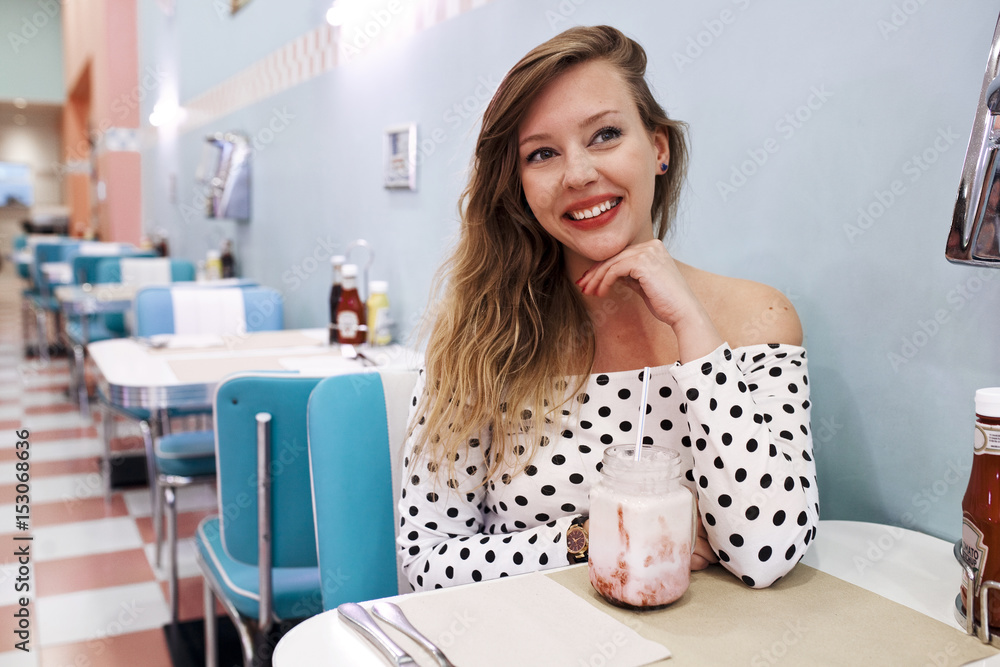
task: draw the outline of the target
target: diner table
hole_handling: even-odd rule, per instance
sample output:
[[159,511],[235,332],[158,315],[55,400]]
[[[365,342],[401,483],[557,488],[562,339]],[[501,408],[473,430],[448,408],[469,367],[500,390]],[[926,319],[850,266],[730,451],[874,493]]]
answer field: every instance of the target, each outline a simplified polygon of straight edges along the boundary
[[[377,347],[328,345],[328,329],[294,329],[221,336],[159,335],[146,339],[132,337],[93,342],[86,347],[95,366],[99,392],[112,408],[149,410],[153,418],[151,425],[154,432],[165,432],[169,423],[168,415],[175,411],[211,413],[215,387],[227,376],[239,372],[270,371],[292,371],[316,377],[355,372],[374,372],[380,369],[416,369],[423,360],[418,353],[399,345]],[[112,467],[110,445],[106,438],[103,467],[106,474],[106,490],[145,478],[144,453],[140,450],[120,453]],[[104,410],[104,433],[111,433],[113,418],[112,410]]]
[[[390,598],[401,606],[417,629],[439,645],[457,667],[516,665],[520,667],[637,667],[645,664],[678,667],[690,665],[927,665],[1000,664],[998,649],[964,633],[955,617],[955,601],[962,573],[950,542],[908,529],[866,522],[823,520],[804,558],[791,572],[767,589],[751,590],[718,565],[692,574],[690,589],[677,602],[657,611],[634,611],[616,607],[603,600],[589,584],[586,564]],[[390,663],[332,610],[303,621],[280,639],[273,656],[274,667],[317,667],[322,666],[383,667]],[[385,623],[378,624],[423,667],[438,665],[430,654]],[[667,648],[671,657],[642,661],[640,649]]]
[[379,347],[329,345],[327,329],[294,329],[219,336],[160,335],[144,339],[133,337],[94,342],[87,347],[98,373],[98,385],[105,399],[116,406],[126,408],[144,408],[153,411],[176,409],[211,409],[215,386],[231,373],[251,371],[293,371],[308,375],[321,376],[352,372],[374,371],[378,368],[414,369],[421,361],[418,353],[399,345]]

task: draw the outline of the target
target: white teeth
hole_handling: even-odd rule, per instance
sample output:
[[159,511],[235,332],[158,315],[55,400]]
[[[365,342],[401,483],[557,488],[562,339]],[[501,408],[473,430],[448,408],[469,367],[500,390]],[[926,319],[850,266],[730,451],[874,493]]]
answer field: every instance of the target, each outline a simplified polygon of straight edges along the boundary
[[620,199],[616,198],[614,199],[608,200],[590,209],[586,209],[579,211],[570,212],[569,216],[575,220],[580,220],[589,219],[597,216],[604,212],[613,208],[620,202]]

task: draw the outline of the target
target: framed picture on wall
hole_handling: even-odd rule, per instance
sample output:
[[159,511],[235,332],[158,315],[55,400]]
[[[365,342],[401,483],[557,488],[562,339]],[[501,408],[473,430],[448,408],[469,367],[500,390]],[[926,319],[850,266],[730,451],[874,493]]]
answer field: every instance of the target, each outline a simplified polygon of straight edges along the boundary
[[417,136],[416,123],[387,128],[384,135],[384,188],[416,190],[416,158]]

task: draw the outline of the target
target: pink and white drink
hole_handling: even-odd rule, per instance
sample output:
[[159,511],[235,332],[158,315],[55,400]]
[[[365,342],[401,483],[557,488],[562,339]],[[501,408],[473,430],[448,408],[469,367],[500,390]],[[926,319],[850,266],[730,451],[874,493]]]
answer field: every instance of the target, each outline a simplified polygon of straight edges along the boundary
[[676,452],[651,445],[643,445],[640,459],[634,456],[635,445],[617,445],[605,449],[600,479],[590,492],[589,539],[589,578],[595,590],[613,604],[639,609],[658,609],[679,599],[689,587],[690,563],[693,546],[693,495],[680,481],[680,457]]

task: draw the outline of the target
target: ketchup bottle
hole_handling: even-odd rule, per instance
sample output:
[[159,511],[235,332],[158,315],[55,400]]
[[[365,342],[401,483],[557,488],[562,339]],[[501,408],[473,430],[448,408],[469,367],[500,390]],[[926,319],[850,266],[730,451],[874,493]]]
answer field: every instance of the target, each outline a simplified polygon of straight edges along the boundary
[[337,311],[343,289],[342,278],[342,267],[346,261],[345,257],[341,255],[335,255],[330,259],[333,272],[333,276],[329,298],[330,319],[329,332],[329,344],[333,345],[339,342],[339,338],[337,324]]
[[224,279],[235,278],[235,259],[232,250],[232,240],[226,240],[223,245],[222,251],[220,256],[221,268],[221,277]]
[[[977,390],[975,395],[976,417],[973,461],[968,487],[962,502],[963,517],[962,536],[962,561],[974,572],[972,605],[963,580],[961,595],[968,614],[969,606],[973,608],[976,622],[980,622],[979,588],[983,581],[1000,581],[1000,498],[997,493],[1000,488],[1000,387]],[[1000,591],[991,590],[988,594],[988,607],[990,626],[1000,626]]]
[[352,264],[345,264],[342,268],[343,287],[337,309],[337,326],[339,342],[343,344],[361,344],[365,342],[367,337],[367,328],[364,305],[360,298],[356,284],[357,266]]

